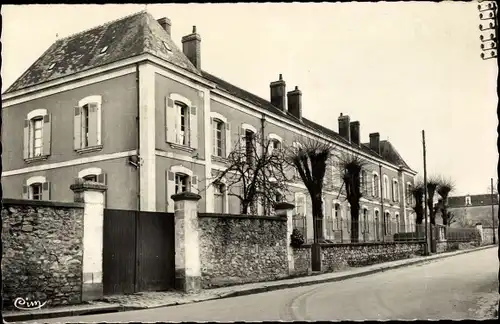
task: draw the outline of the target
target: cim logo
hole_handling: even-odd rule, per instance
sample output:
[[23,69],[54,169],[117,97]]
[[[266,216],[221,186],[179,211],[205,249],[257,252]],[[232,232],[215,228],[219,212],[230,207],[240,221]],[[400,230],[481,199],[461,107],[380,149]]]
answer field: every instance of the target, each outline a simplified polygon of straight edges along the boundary
[[15,299],[14,303],[14,307],[15,307],[20,310],[28,310],[41,309],[46,303],[46,301],[44,302],[43,303],[37,300],[30,301],[28,298],[24,299],[24,298],[19,297]]

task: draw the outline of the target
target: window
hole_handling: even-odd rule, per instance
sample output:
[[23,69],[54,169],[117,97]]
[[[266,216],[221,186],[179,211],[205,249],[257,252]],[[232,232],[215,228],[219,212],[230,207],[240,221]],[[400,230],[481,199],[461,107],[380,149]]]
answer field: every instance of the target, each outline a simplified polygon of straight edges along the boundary
[[387,177],[387,176],[384,175],[383,195],[384,199],[389,199],[390,194],[389,193],[389,181]]
[[341,214],[340,205],[341,204],[336,203],[334,206],[334,219],[335,223],[334,225],[336,230],[340,229]]
[[367,208],[364,208],[363,211],[363,233],[369,233],[368,213],[368,212]]
[[277,139],[271,139],[269,145],[269,154],[270,154],[275,150],[277,150],[281,149],[281,142]]
[[214,186],[214,211],[217,213],[224,213],[225,207],[224,209],[225,202],[224,195],[225,187],[223,183],[215,183]]
[[43,191],[42,186],[43,186],[42,183],[34,183],[30,185],[29,190],[29,195],[30,199],[35,200],[42,200]]
[[223,157],[225,152],[224,143],[224,123],[218,119],[214,119],[213,122],[213,155],[220,157]]
[[385,223],[384,234],[386,235],[391,234],[391,223],[390,214],[391,213],[387,212],[385,214]]
[[74,148],[77,152],[82,153],[93,151],[101,149],[101,106],[102,100],[101,96],[89,96],[79,101],[78,105],[75,109],[74,120]]
[[252,164],[254,160],[254,137],[254,132],[250,130],[246,130],[245,133],[245,139],[244,137],[245,143],[245,153],[248,164]]
[[48,68],[48,70],[52,70],[55,66],[56,63],[54,62],[50,64]]
[[380,235],[379,228],[380,226],[379,221],[379,211],[377,210],[375,210],[375,238],[377,241],[380,240]]
[[100,50],[100,54],[103,54],[107,51],[108,47],[109,46],[105,46]]
[[175,176],[175,194],[188,191],[188,184],[189,176],[185,174],[180,173],[176,173]]
[[305,196],[301,194],[297,194],[295,197],[295,214],[298,216],[305,217],[306,213],[305,198]]
[[27,114],[24,125],[24,149],[23,158],[28,162],[33,159],[35,160],[44,159],[50,154],[51,140],[51,121],[50,114],[48,114],[46,109],[36,109]]
[[83,180],[86,181],[93,182],[97,182],[97,175],[91,174],[93,175],[88,175],[83,177]]
[[189,123],[189,114],[188,107],[182,103],[176,102],[175,103],[178,118],[177,123],[177,138],[176,136],[177,142],[175,143],[182,145],[188,145]]
[[366,170],[362,170],[361,172],[360,183],[361,181],[361,186],[360,190],[362,194],[366,195],[367,191],[367,174]]
[[379,193],[380,183],[378,174],[374,173],[373,174],[373,179],[372,188],[372,192],[374,197],[378,197],[379,195]]
[[163,44],[166,50],[170,52],[172,51],[171,47],[164,41],[163,40]]
[[398,182],[397,180],[393,180],[392,185],[392,198],[393,202],[398,202],[399,200],[399,189]]
[[400,231],[400,219],[399,214],[396,214],[396,233],[399,233]]
[[413,204],[413,200],[412,187],[411,183],[407,183],[406,192],[406,198],[407,204],[411,205]]

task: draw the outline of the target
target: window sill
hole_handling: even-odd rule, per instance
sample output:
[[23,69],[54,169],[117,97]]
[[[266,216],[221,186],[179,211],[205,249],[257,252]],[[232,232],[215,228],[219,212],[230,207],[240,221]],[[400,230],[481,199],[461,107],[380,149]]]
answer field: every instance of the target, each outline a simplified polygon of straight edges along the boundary
[[47,160],[49,155],[44,155],[42,156],[33,157],[25,159],[24,158],[25,163],[31,163],[41,161]]
[[211,160],[217,162],[224,164],[226,164],[228,161],[228,159],[224,157],[213,155],[211,155]]
[[74,150],[79,154],[83,154],[87,153],[94,152],[102,150],[103,146],[104,145],[96,145],[98,146],[87,147]]
[[195,150],[195,149],[185,145],[173,143],[169,143],[171,147],[176,149],[190,153],[194,152]]

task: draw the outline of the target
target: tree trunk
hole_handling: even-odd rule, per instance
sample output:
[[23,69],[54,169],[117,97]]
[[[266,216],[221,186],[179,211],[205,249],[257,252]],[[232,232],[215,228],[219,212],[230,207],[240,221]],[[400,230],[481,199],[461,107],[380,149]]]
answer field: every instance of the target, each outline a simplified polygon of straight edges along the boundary
[[246,215],[248,214],[249,203],[250,205],[249,201],[245,200],[241,201],[241,214]]
[[359,203],[353,203],[351,206],[351,243],[355,243],[359,242],[359,212],[360,206],[359,208]]
[[324,215],[322,213],[322,202],[323,204],[321,197],[319,198],[315,197],[312,201],[313,224],[314,236],[314,241],[317,242],[321,242],[324,240],[323,231],[323,219]]

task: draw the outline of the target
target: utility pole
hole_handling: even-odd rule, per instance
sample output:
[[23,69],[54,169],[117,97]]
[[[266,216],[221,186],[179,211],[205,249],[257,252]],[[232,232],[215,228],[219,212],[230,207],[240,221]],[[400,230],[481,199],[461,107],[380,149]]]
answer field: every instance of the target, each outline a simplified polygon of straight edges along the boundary
[[493,240],[493,244],[496,244],[495,226],[494,209],[494,195],[493,178],[491,178],[491,197],[492,219],[492,228]]
[[427,211],[427,180],[426,159],[426,153],[425,136],[425,132],[426,131],[422,130],[423,150],[423,157],[424,179],[424,206],[425,228],[425,255],[429,255],[430,254],[429,250],[430,246],[429,241],[428,218]]

